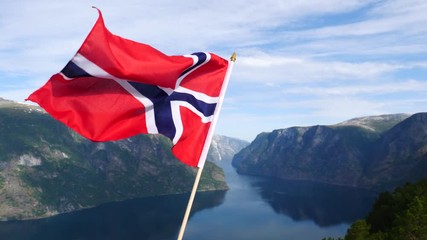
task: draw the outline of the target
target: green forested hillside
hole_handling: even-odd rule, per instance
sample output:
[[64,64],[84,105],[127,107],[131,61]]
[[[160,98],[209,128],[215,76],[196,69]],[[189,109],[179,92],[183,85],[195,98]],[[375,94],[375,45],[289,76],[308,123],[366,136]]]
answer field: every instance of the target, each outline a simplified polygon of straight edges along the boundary
[[[37,108],[0,99],[0,220],[37,218],[94,206],[107,202],[147,196],[182,193],[191,191],[196,169],[186,166],[173,157],[170,151],[171,143],[168,139],[159,135],[141,135],[120,141],[100,143],[91,142],[81,137]],[[222,190],[227,189],[222,170],[208,161],[204,170],[199,190]]]
[[427,179],[425,179],[413,184],[409,183],[403,186],[398,188],[392,192],[384,192],[379,195],[371,211],[365,219],[358,220],[351,224],[344,238],[323,238],[322,240],[427,240]]
[[357,240],[361,239],[368,240],[401,240],[405,239],[412,240],[423,240],[427,239],[427,178],[414,184],[408,184],[395,190],[394,192],[385,192],[380,194],[371,211],[367,217],[352,224],[347,233],[344,240]]

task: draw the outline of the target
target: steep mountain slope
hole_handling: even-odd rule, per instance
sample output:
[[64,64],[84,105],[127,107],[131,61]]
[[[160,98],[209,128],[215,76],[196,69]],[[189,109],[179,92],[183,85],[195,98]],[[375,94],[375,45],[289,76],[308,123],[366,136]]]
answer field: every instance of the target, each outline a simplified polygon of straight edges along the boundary
[[410,114],[386,114],[382,115],[374,116],[369,116],[357,118],[355,118],[339,123],[332,126],[355,126],[365,128],[365,129],[380,133],[385,131],[388,130],[407,118],[410,117]]
[[212,141],[208,155],[208,160],[213,161],[221,161],[225,160],[226,161],[230,160],[231,161],[235,154],[248,145],[249,145],[249,142],[242,140],[219,135],[215,135],[212,140]]
[[[276,177],[286,179],[318,181],[335,184],[379,189],[390,188],[396,186],[403,181],[413,181],[427,175],[426,163],[427,134],[425,130],[427,126],[425,122],[426,113],[420,113],[407,118],[406,114],[386,115],[347,121],[343,123],[330,126],[294,127],[261,134],[247,147],[234,156],[233,163],[239,173]],[[400,124],[398,120],[403,120]]]
[[[362,164],[363,160],[366,156],[366,152],[362,151],[354,144],[354,140],[347,136],[352,134],[357,135],[357,130],[363,133],[363,130],[353,127],[344,127],[335,129],[324,126],[316,126],[312,127],[296,127],[280,130],[276,130],[269,134],[265,133],[258,136],[253,143],[236,155],[233,160],[233,164],[239,173],[278,177],[279,178],[301,180],[309,180],[325,182],[334,182],[352,186],[356,185],[363,168]],[[362,140],[356,144],[367,146],[375,136],[370,137],[369,133],[365,133],[368,136]]]
[[383,185],[397,186],[409,181],[413,182],[427,176],[427,113],[418,113],[405,120],[383,134],[381,138],[377,141],[375,150],[371,161],[366,169],[367,184],[374,182]]
[[[38,108],[3,100],[0,100],[0,219],[21,219],[50,216],[55,214],[98,205],[105,202],[148,196],[180,193],[190,191],[194,180],[195,169],[184,165],[174,158],[170,152],[171,143],[168,139],[159,135],[142,135],[116,142],[94,143],[83,138],[53,119]],[[208,161],[205,167],[200,186],[200,191],[227,189],[222,170]]]

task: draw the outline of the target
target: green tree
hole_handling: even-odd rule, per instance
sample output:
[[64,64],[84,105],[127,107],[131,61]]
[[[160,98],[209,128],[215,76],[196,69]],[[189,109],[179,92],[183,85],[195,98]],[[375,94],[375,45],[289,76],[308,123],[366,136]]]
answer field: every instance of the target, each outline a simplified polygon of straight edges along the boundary
[[401,239],[416,240],[427,239],[427,197],[423,196],[416,196],[409,204],[409,208],[403,212],[403,214],[397,216],[394,224],[395,226],[392,231],[394,239]]
[[387,229],[391,228],[392,224],[393,216],[394,213],[393,204],[394,199],[392,194],[388,192],[382,192],[378,197],[373,207],[373,210],[369,214],[366,219],[367,224],[370,226],[370,231],[371,233],[375,232],[384,231]]
[[372,210],[364,220],[359,220],[353,223],[348,230],[344,240],[427,240],[427,178],[414,184],[408,184],[398,188],[393,192],[381,193],[374,205]]
[[369,226],[365,220],[359,220],[355,222],[354,222],[347,231],[347,233],[344,239],[347,240],[366,240],[369,235],[370,226]]

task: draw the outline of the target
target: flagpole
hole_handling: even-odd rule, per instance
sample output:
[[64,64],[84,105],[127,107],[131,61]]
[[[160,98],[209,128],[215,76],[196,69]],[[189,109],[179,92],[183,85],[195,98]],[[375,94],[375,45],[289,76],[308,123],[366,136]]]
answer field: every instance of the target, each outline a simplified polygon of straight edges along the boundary
[[178,240],[182,240],[186,227],[189,217],[194,200],[195,196],[200,180],[203,169],[203,167],[199,167],[197,173],[194,184],[192,190],[187,206],[184,216],[184,217],[180,230],[178,237]]
[[193,186],[187,206],[177,240],[182,240],[186,227],[194,200],[201,177],[209,148],[213,135],[213,134],[222,104],[226,89],[227,89],[228,83],[232,68],[236,59],[236,53],[234,52],[231,57],[229,62],[229,66],[225,77],[223,87],[221,91],[220,97],[217,108],[216,108],[213,121],[207,137],[205,145],[202,153],[196,177]]

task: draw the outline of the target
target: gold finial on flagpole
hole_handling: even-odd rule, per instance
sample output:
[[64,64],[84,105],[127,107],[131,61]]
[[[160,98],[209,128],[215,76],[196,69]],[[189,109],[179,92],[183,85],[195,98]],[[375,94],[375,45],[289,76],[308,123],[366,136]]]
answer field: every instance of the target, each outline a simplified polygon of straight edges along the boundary
[[236,55],[237,57],[236,52],[233,52],[232,57],[231,55],[230,61],[235,62],[237,58]]

